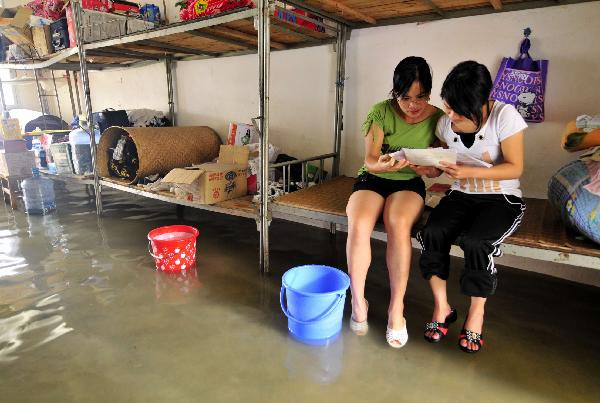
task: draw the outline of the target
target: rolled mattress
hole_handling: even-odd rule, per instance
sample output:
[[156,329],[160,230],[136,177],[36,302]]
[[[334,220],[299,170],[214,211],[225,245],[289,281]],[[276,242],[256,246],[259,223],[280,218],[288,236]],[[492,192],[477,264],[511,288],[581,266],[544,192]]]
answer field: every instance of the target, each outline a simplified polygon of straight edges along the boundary
[[139,163],[135,178],[130,183],[135,183],[144,177],[155,174],[165,175],[174,168],[180,168],[211,161],[218,156],[221,140],[214,130],[206,126],[194,126],[190,127],[110,127],[104,131],[99,142],[97,155],[98,161],[98,174],[102,177],[110,177],[109,166],[113,150],[122,135],[128,135],[136,146]]

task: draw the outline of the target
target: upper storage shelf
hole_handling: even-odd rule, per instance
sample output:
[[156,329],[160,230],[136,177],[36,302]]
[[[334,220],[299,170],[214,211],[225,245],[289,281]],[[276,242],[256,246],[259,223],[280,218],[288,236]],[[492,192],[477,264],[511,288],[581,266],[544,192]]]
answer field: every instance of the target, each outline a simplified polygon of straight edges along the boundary
[[[359,28],[461,17],[475,15],[585,2],[592,0],[373,0],[277,0],[273,8],[270,37],[272,50],[281,50],[332,43],[336,40],[338,23],[353,28]],[[92,42],[85,45],[88,69],[121,68],[165,59],[184,60],[230,56],[256,52],[258,39],[255,23],[258,13],[257,9],[239,9],[196,20],[178,23],[106,40]],[[42,58],[34,58],[17,62],[0,64],[0,68],[21,69],[38,69],[79,70],[79,56],[77,48],[71,48]],[[299,9],[315,13],[322,17],[308,16]]]
[[415,22],[420,22],[450,18],[487,14],[497,12],[512,11],[585,2],[597,0],[383,0],[286,0],[291,5],[302,6],[319,12],[335,21],[342,22],[353,28],[359,28]]
[[[185,60],[220,57],[256,52],[258,40],[254,21],[258,14],[257,9],[244,9],[196,20],[182,22],[106,40],[85,43],[87,69],[120,68],[150,61],[157,61],[169,57],[175,60]],[[271,21],[271,50],[281,50],[335,42],[337,31],[336,24],[305,16],[276,5]],[[64,70],[79,70],[79,55],[78,48],[74,47],[43,57],[37,57],[22,61],[0,64],[0,68],[21,69],[26,70],[46,68]],[[293,23],[299,18],[308,23],[304,25]]]

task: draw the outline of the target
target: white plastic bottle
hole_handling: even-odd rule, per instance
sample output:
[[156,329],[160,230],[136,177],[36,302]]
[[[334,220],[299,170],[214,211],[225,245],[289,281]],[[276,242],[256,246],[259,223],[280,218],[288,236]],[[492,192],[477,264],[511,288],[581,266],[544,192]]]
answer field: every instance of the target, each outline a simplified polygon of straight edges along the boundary
[[[80,126],[84,126],[70,132],[69,137],[69,142],[71,146],[72,160],[75,174],[82,175],[93,173],[93,167],[91,153],[90,136],[87,130],[87,121],[80,115]],[[94,130],[96,144],[98,144],[100,140],[100,131],[96,127]]]

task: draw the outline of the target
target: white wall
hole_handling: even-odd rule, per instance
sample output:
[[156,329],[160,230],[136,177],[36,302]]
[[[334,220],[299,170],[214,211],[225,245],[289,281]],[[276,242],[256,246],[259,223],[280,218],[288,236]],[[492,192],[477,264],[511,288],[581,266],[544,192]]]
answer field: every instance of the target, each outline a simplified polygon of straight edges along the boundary
[[[335,73],[335,57],[330,46],[276,52],[272,56],[271,114],[273,118],[270,126],[271,142],[296,156],[308,156],[318,152],[333,150],[333,141],[331,133],[333,125],[335,90],[332,84]],[[229,122],[234,121],[248,122],[258,115],[258,67],[256,54],[231,58],[182,62],[175,65],[177,125],[207,125],[215,129],[225,140]],[[94,111],[109,107],[118,108],[136,108],[144,107],[167,111],[168,105],[165,65],[160,63],[133,70],[90,72],[92,100]]]

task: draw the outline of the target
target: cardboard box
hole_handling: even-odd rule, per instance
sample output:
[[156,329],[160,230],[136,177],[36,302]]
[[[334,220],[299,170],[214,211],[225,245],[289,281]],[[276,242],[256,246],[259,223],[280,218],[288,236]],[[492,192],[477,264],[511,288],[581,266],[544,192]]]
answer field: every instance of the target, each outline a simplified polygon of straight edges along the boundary
[[22,140],[22,135],[20,125],[18,119],[6,119],[2,118],[0,121],[0,137],[4,140]]
[[15,153],[26,152],[27,148],[24,140],[8,140],[3,142],[4,152],[7,153]]
[[21,153],[0,153],[0,174],[4,176],[23,176],[28,177],[32,175],[32,170],[35,166],[35,156],[33,150]]
[[247,194],[246,166],[231,164],[207,163],[196,167],[187,169],[179,168],[174,169],[163,179],[163,183],[170,183],[174,185],[176,195],[180,198],[190,201],[202,204],[211,204],[226,200],[243,196]]
[[52,40],[51,33],[49,25],[44,25],[42,26],[35,26],[31,28],[34,46],[39,56],[45,56],[49,54],[54,53],[54,48],[52,44]]
[[29,27],[29,21],[32,14],[32,10],[26,7],[18,7],[13,9],[7,8],[0,8],[0,34],[2,34],[14,44],[19,45],[33,46],[33,40],[31,31]]
[[236,164],[246,166],[248,165],[249,153],[249,148],[244,146],[221,145],[219,150],[218,163],[223,164]]
[[247,195],[247,181],[246,177],[248,157],[247,147],[221,146],[218,162],[203,164],[189,168],[175,168],[167,174],[161,183],[173,184],[177,197],[190,201],[202,204],[210,204]]
[[240,123],[230,123],[229,128],[227,140],[227,144],[232,145],[245,145],[259,142],[259,136],[256,130],[253,125],[251,125]]

